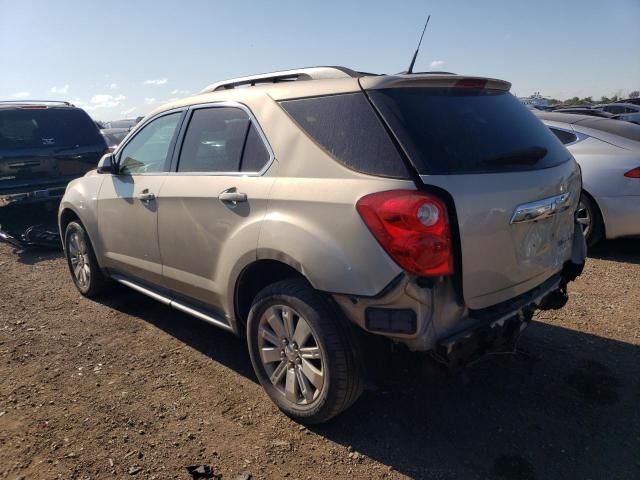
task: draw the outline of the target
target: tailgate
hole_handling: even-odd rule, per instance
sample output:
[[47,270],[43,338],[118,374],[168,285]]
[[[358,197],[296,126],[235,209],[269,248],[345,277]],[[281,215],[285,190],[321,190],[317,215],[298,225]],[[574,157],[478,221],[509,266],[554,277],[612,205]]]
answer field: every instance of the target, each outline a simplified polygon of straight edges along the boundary
[[579,168],[569,153],[551,132],[508,91],[510,84],[498,80],[444,75],[403,75],[394,77],[366,77],[361,79],[361,86],[388,126],[424,184],[439,187],[450,194],[455,205],[460,241],[460,267],[465,304],[472,309],[480,309],[508,300],[537,286],[558,271],[570,256],[574,222],[573,218],[581,187]]
[[[560,270],[571,255],[571,242],[574,225],[573,216],[579,196],[580,184],[579,172],[574,160],[553,168],[529,172],[482,175],[480,182],[475,175],[421,176],[425,184],[437,186],[449,192],[455,204],[460,235],[463,293],[466,305],[472,309],[481,309],[510,299],[532,289]],[[553,198],[558,203],[553,212],[549,211],[536,219],[518,221],[514,216],[517,210],[525,208],[531,203],[538,203],[539,208],[551,203]]]

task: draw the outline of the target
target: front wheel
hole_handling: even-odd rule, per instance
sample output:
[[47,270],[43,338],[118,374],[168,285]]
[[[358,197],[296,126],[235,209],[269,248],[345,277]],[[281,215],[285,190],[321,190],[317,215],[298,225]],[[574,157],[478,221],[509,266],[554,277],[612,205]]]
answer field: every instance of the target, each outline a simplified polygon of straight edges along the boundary
[[89,238],[83,226],[78,222],[72,221],[67,225],[64,238],[65,252],[70,272],[75,285],[79,292],[84,296],[91,298],[98,296],[106,290],[107,286],[107,281],[98,264]]
[[274,403],[286,414],[301,423],[314,424],[325,422],[346,409],[357,400],[363,389],[363,375],[359,352],[348,323],[324,297],[303,280],[294,279],[278,282],[262,290],[255,299],[249,314],[247,329],[247,336],[252,365],[261,384]]

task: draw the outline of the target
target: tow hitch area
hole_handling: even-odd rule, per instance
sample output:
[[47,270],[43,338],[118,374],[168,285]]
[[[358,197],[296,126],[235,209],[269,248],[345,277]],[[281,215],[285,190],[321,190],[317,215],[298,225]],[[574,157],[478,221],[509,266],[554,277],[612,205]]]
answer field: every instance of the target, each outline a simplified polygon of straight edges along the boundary
[[533,315],[533,309],[526,308],[510,316],[502,318],[488,324],[465,331],[441,341],[438,355],[443,358],[450,370],[454,370],[465,367],[489,353],[514,351],[515,342],[519,335],[529,324]]

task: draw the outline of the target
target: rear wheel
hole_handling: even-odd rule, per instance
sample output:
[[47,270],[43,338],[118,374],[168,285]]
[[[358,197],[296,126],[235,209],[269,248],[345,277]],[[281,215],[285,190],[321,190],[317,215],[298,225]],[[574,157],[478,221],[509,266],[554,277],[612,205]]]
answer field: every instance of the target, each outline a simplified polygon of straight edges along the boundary
[[323,296],[302,280],[295,279],[278,282],[264,289],[257,295],[249,314],[247,334],[251,360],[258,379],[274,403],[286,414],[301,423],[314,424],[325,422],[346,409],[357,400],[363,390],[363,378],[359,352],[353,335],[347,322]]
[[76,287],[82,295],[91,298],[98,296],[106,290],[107,285],[107,281],[98,264],[91,244],[88,236],[83,226],[78,222],[72,221],[67,226],[65,233],[65,250],[67,261],[72,278]]
[[576,211],[576,221],[581,225],[586,242],[589,247],[592,247],[600,241],[603,235],[603,225],[602,218],[598,209],[591,197],[583,192],[580,197],[579,205]]

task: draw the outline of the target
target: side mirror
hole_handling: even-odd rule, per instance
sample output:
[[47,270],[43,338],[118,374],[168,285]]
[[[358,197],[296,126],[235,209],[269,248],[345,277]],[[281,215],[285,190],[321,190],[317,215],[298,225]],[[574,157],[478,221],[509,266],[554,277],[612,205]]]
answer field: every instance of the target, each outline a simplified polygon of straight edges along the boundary
[[117,174],[117,166],[114,153],[108,153],[103,155],[98,163],[97,168],[97,173],[102,174]]

